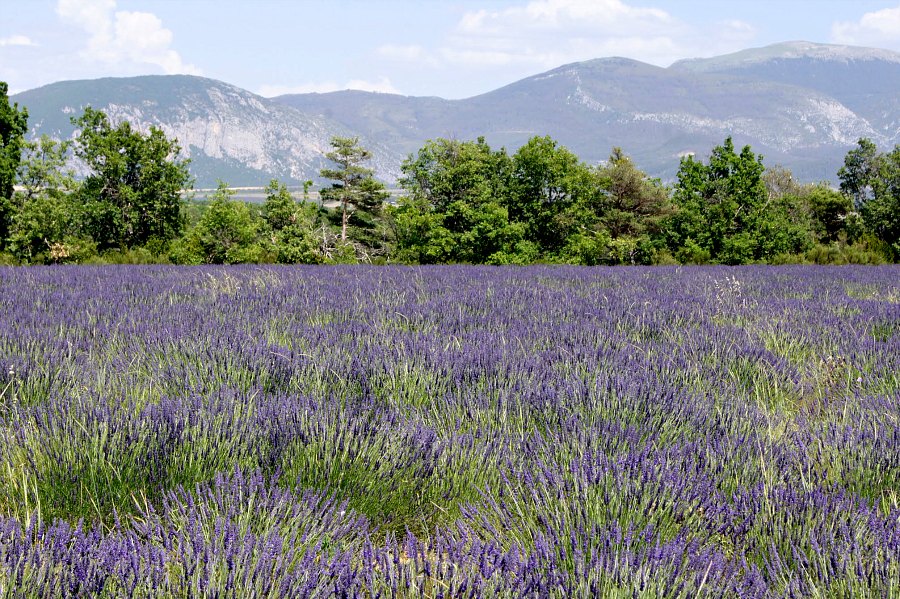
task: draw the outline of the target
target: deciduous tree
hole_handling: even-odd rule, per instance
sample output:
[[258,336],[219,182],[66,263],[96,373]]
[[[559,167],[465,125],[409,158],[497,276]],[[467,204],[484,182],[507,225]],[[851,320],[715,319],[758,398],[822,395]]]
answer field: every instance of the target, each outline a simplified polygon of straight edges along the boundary
[[713,149],[707,165],[690,156],[682,160],[672,198],[678,210],[669,220],[667,230],[670,247],[682,261],[695,261],[697,256],[704,255],[714,261],[731,264],[737,264],[769,259],[779,254],[796,252],[799,241],[794,231],[785,231],[790,222],[783,212],[783,205],[771,204],[763,177],[764,169],[761,157],[754,154],[748,145],[737,154],[730,136],[723,144]]
[[263,251],[258,242],[259,222],[246,203],[234,199],[234,191],[226,184],[220,181],[217,189],[209,198],[210,203],[198,222],[185,236],[176,250],[176,261],[186,263],[228,264],[259,262],[263,256]]
[[878,174],[878,166],[879,158],[877,148],[874,142],[866,138],[860,138],[857,147],[849,151],[845,157],[844,164],[837,172],[840,182],[840,190],[851,198],[856,208],[860,209],[866,202],[874,197],[874,190],[873,185]]
[[9,236],[9,250],[23,263],[47,262],[55,247],[56,254],[63,252],[65,247],[75,245],[84,246],[91,245],[80,230],[81,211],[73,196],[78,186],[73,172],[68,165],[71,142],[55,140],[44,134],[39,140],[26,142],[18,173],[21,190],[15,192],[12,204],[14,209],[11,220]]
[[568,236],[590,225],[582,218],[590,213],[585,211],[599,194],[599,190],[589,168],[579,160],[577,156],[548,136],[532,138],[515,152],[512,158],[510,189],[507,202],[511,220],[525,224],[527,238],[538,244],[542,253],[554,252],[563,246]]
[[75,141],[75,154],[91,169],[81,188],[87,224],[91,235],[101,248],[116,247],[126,248],[143,245],[152,240],[165,242],[180,236],[184,226],[181,195],[191,180],[188,170],[188,161],[180,158],[180,147],[176,140],[167,138],[161,129],[151,126],[146,134],[136,130],[127,121],[113,127],[104,112],[87,107],[81,117],[73,118],[73,122],[80,130]]
[[888,258],[895,260],[900,258],[900,144],[889,153],[879,153],[874,143],[867,139],[860,139],[856,148],[848,152],[843,167],[837,172],[841,182],[841,191],[852,199],[869,233],[883,245],[882,249]]
[[281,263],[321,263],[323,258],[317,233],[319,222],[319,208],[313,203],[295,201],[285,185],[273,179],[266,189],[267,194],[263,209],[263,213],[270,232],[270,241],[273,246],[276,260]]
[[10,221],[12,217],[12,196],[24,142],[24,137],[27,131],[27,111],[24,107],[20,110],[17,103],[10,104],[8,96],[8,86],[6,82],[0,81],[0,249],[2,249],[9,231]]
[[525,224],[511,220],[509,209],[511,160],[504,150],[493,152],[482,137],[475,141],[440,139],[430,141],[414,156],[410,156],[401,167],[404,174],[399,183],[408,191],[395,213],[398,252],[404,256],[417,255],[430,262],[504,263],[529,261],[537,257],[534,248],[525,241]]

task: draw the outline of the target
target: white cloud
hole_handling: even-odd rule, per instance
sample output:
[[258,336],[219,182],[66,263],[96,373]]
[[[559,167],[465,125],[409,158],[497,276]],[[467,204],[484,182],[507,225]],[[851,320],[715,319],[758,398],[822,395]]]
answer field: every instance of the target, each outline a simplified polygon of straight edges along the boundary
[[375,81],[367,81],[359,79],[353,79],[342,85],[332,81],[316,82],[297,85],[262,85],[257,92],[260,96],[269,97],[290,94],[323,93],[345,90],[354,90],[397,94],[401,93],[393,85],[387,77],[382,77]]
[[90,33],[97,34],[108,32],[111,24],[110,14],[116,9],[116,0],[58,0],[56,11],[59,16],[80,26]]
[[672,35],[684,34],[686,27],[662,9],[633,7],[619,0],[533,0],[527,3],[498,10],[480,10],[467,13],[462,17],[442,54],[449,62],[470,65],[501,66],[518,64],[545,68],[569,62],[612,55],[628,56],[653,62],[666,61],[677,49]]
[[177,51],[172,48],[173,33],[164,27],[160,19],[150,12],[116,11],[116,0],[58,0],[56,11],[61,18],[81,28],[90,36],[86,47],[81,54],[84,59],[122,67],[155,66],[166,74],[200,74],[198,68],[183,61]]
[[609,56],[623,56],[663,66],[685,57],[710,56],[739,50],[752,41],[758,32],[749,24],[738,20],[714,23],[706,27],[691,26],[659,8],[635,7],[622,0],[532,0],[505,8],[473,10],[464,14],[451,33],[432,55],[419,46],[382,46],[376,51],[383,57],[420,66],[460,66],[487,71],[498,69],[516,69],[521,75],[567,63]]
[[0,47],[15,46],[37,46],[29,37],[22,35],[13,35],[5,38],[0,38]]
[[755,33],[750,26],[740,22],[720,23],[711,31],[698,31],[661,9],[634,7],[620,0],[533,0],[529,3],[495,11],[482,10],[464,15],[457,28],[451,47],[445,54],[449,59],[471,64],[483,58],[488,64],[505,64],[524,63],[547,67],[569,62],[613,55],[624,56],[656,64],[666,65],[683,56],[705,54],[738,47]]
[[457,27],[461,33],[479,36],[508,37],[510,30],[520,32],[519,38],[538,32],[565,32],[591,36],[602,35],[618,35],[624,28],[629,29],[639,26],[648,35],[671,29],[674,19],[661,9],[632,7],[619,0],[533,0],[525,5],[514,6],[498,11],[481,10],[465,14]]
[[881,46],[895,48],[900,48],[900,4],[894,7],[866,13],[857,21],[835,22],[832,27],[832,41],[843,44],[870,46]]

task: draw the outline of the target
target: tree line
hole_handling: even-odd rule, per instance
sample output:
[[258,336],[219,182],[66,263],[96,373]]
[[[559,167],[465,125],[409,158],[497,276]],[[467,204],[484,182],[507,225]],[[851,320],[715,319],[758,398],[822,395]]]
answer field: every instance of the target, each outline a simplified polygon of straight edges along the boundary
[[[861,139],[838,172],[839,190],[825,183],[799,184],[786,168],[767,168],[748,145],[738,150],[730,137],[712,150],[707,161],[685,156],[671,186],[648,176],[618,147],[603,164],[589,165],[548,136],[533,138],[513,153],[491,147],[483,140],[432,139],[402,163],[399,184],[404,193],[394,203],[365,163],[372,155],[354,138],[333,137],[327,158],[333,164],[319,175],[332,183],[321,191],[322,204],[295,200],[284,184],[273,179],[262,204],[240,202],[225,182],[204,202],[184,200],[184,190],[193,188],[189,170],[178,143],[153,126],[143,133],[126,122],[114,126],[103,112],[89,107],[72,120],[77,132],[72,140],[27,139],[27,110],[9,103],[6,84],[0,81],[0,264],[163,262],[182,264],[258,263],[314,263],[507,264],[558,263],[593,265],[634,264],[872,263],[900,260],[900,146],[883,153],[870,140]],[[80,179],[71,171],[72,157],[84,170]]]

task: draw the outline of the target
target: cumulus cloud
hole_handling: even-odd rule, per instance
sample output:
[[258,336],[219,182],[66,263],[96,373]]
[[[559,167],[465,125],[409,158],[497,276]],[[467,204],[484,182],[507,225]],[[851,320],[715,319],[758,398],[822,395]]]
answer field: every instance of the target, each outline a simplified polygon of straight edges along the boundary
[[557,66],[562,63],[610,55],[624,55],[653,61],[674,51],[673,35],[684,27],[662,9],[632,7],[619,0],[534,0],[528,3],[497,10],[482,9],[464,14],[440,54],[448,62],[472,66],[505,66],[518,64],[541,67]]
[[83,29],[89,36],[87,45],[82,52],[82,57],[89,60],[120,66],[154,65],[166,74],[199,74],[199,69],[184,62],[176,50],[172,49],[173,33],[164,27],[160,19],[150,12],[116,11],[116,0],[58,0],[56,11],[61,18]]
[[0,38],[0,47],[17,46],[37,46],[29,37],[22,35],[13,35],[8,37]]
[[333,81],[317,82],[295,85],[262,85],[258,91],[259,95],[266,97],[272,97],[289,94],[320,93],[326,93],[344,90],[354,90],[396,94],[400,93],[386,76],[374,81],[355,79],[348,81],[342,85]]
[[385,58],[426,66],[453,65],[489,70],[499,68],[518,68],[524,71],[554,67],[564,63],[609,56],[623,56],[663,66],[685,57],[706,56],[739,50],[755,38],[757,32],[750,24],[735,20],[715,23],[705,27],[691,26],[659,8],[633,6],[622,0],[533,0],[500,9],[480,9],[465,13],[438,49],[431,54],[418,46],[381,46],[377,53]]
[[508,37],[510,31],[522,32],[517,36],[544,32],[555,33],[562,31],[584,36],[609,35],[619,35],[623,28],[634,30],[638,26],[649,36],[670,30],[675,20],[663,10],[652,8],[634,8],[619,0],[534,0],[524,5],[513,6],[500,10],[480,10],[464,14],[458,26],[460,32],[477,36],[500,38]]
[[870,46],[881,46],[900,49],[900,4],[894,7],[866,13],[857,21],[851,21],[835,22],[832,27],[832,41],[843,44]]

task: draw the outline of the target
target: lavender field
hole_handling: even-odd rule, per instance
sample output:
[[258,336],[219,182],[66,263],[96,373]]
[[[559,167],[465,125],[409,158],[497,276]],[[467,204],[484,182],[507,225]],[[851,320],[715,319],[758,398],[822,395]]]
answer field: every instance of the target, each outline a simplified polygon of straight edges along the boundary
[[291,267],[178,268],[163,267],[0,268],[0,597],[900,597],[900,267],[495,268]]

